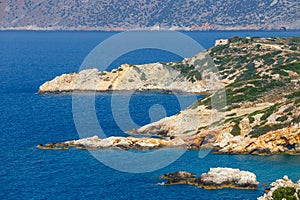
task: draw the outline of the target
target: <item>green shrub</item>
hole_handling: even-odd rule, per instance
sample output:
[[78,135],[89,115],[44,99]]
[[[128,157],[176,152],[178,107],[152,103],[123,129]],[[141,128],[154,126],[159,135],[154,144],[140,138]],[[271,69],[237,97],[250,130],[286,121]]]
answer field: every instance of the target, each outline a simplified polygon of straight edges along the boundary
[[291,36],[287,38],[289,39],[289,40],[294,43],[300,43],[300,37],[292,36]]
[[293,99],[297,97],[300,97],[300,90],[297,91],[291,94],[286,95],[286,98],[291,99]]
[[237,36],[234,36],[228,40],[233,43],[240,41],[239,40],[241,39]]
[[295,188],[291,187],[282,187],[277,189],[273,192],[272,196],[274,200],[281,200],[285,198],[287,200],[295,200],[297,199],[294,195],[296,192]]
[[236,123],[231,132],[231,133],[233,136],[237,136],[240,135],[241,131],[240,126],[239,128],[239,123]]
[[286,70],[288,70],[296,72],[298,74],[300,74],[300,63],[298,62],[294,62],[296,63],[292,63],[280,66],[282,68]]
[[289,118],[286,116],[283,116],[279,117],[275,120],[278,121],[283,122],[287,120]]
[[297,116],[297,117],[292,120],[292,123],[300,123],[300,115]]
[[261,118],[261,120],[266,120],[269,116],[273,114],[273,112],[277,109],[278,105],[279,104],[276,104],[272,106],[267,109],[264,114]]
[[253,127],[253,129],[250,133],[251,136],[255,138],[265,134],[271,131],[274,131],[285,128],[290,125],[288,124],[276,124],[272,125],[262,125]]
[[293,109],[294,111],[294,107],[292,106],[291,106],[287,108],[282,112],[287,113],[288,113],[292,111]]
[[248,117],[249,121],[250,124],[254,122],[255,120],[255,118],[251,116]]

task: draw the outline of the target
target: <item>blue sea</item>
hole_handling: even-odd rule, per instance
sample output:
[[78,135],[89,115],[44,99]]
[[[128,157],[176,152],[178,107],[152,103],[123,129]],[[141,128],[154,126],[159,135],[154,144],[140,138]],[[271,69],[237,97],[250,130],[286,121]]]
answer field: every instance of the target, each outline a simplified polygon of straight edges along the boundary
[[[95,159],[89,151],[71,149],[67,151],[48,151],[37,149],[37,144],[70,140],[79,138],[73,118],[72,107],[72,98],[71,94],[43,95],[36,94],[41,84],[63,73],[76,72],[90,51],[103,41],[118,33],[112,32],[52,32],[2,31],[0,35],[0,168],[0,199],[138,199],[203,199],[207,200],[234,199],[254,199],[262,195],[265,187],[277,179],[287,175],[295,181],[300,179],[300,157],[287,155],[262,156],[246,155],[217,155],[210,153],[203,158],[199,156],[199,152],[194,150],[186,152],[174,162],[164,168],[146,173],[129,173],[118,171],[107,166]],[[232,189],[210,190],[201,189],[190,186],[161,186],[156,183],[162,180],[158,177],[164,173],[182,170],[200,174],[207,171],[212,167],[231,167],[254,172],[260,184],[258,190],[236,190]],[[181,106],[178,100],[178,96],[156,92],[137,92],[131,95],[129,110],[132,119],[136,125],[141,126],[158,119],[175,114],[188,105]],[[245,31],[221,31],[217,32],[183,32],[200,43],[205,48],[209,48],[214,45],[214,39],[225,38],[237,35],[241,37],[248,36],[260,36],[264,37],[279,36],[300,36],[300,31],[275,32]],[[124,132],[115,121],[111,108],[112,93],[104,93],[95,95],[95,109],[100,124],[107,135],[124,136]],[[147,63],[159,61],[163,62],[181,60],[179,56],[171,53],[152,49],[145,49],[126,54],[115,61],[110,67],[112,69],[123,63]],[[150,116],[149,110],[154,104],[164,108],[164,113]],[[126,99],[128,94],[120,93],[115,98]],[[189,101],[189,95],[180,95],[182,101]]]

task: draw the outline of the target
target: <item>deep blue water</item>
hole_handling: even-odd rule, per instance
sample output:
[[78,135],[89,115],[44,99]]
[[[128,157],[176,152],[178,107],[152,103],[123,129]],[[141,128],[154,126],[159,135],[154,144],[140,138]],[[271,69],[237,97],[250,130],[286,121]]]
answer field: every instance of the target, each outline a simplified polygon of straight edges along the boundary
[[[277,155],[268,157],[243,155],[218,155],[210,154],[204,158],[198,158],[198,151],[189,151],[169,166],[154,172],[139,174],[124,173],[107,167],[96,159],[87,151],[74,150],[64,151],[44,151],[36,148],[36,144],[69,140],[79,138],[73,120],[71,95],[40,95],[36,94],[40,84],[60,74],[77,71],[87,54],[98,44],[115,33],[93,32],[0,32],[0,168],[0,199],[7,199],[210,199],[254,199],[263,194],[264,184],[268,184],[286,174],[295,180],[300,179],[300,156]],[[161,174],[180,170],[191,171],[199,174],[208,171],[210,167],[234,167],[251,171],[257,174],[258,181],[261,183],[257,191],[223,189],[213,191],[201,189],[189,186],[177,186],[165,187],[156,185]],[[173,95],[155,93],[136,93],[131,97],[129,109],[133,121],[140,126],[149,123],[154,116],[156,120],[165,114],[169,116],[180,111],[178,99]],[[198,41],[205,49],[213,45],[215,39],[230,37],[235,35],[244,36],[299,36],[299,32],[243,32],[191,32],[186,34]],[[114,121],[110,106],[111,93],[96,94],[96,106],[97,116],[102,127],[108,135],[125,135]],[[182,59],[174,54],[147,49],[143,51],[134,52],[124,56],[114,62],[111,67],[115,67],[122,63],[145,63],[157,61],[165,61],[178,60]],[[166,108],[164,112],[153,115],[149,114],[149,107],[159,104]],[[188,102],[190,96],[181,96],[184,101]],[[122,100],[127,95],[120,93],[118,98]]]

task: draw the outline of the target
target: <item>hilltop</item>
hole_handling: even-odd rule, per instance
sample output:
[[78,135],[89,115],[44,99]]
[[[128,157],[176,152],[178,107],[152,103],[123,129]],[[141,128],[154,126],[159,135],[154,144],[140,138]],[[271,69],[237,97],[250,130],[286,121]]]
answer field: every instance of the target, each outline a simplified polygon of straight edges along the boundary
[[0,28],[4,30],[10,29],[43,30],[101,30],[114,31],[137,29],[158,29],[158,27],[175,30],[268,30],[273,29],[278,30],[282,27],[289,29],[299,29],[300,17],[299,11],[300,3],[298,0],[256,0],[250,1],[242,0],[238,1],[232,0],[208,0],[204,1],[194,0],[183,1],[171,0],[157,1],[159,0],[107,0],[93,1],[89,0],[61,1],[47,0],[49,1],[27,0],[17,2],[13,1],[2,0],[0,3]]

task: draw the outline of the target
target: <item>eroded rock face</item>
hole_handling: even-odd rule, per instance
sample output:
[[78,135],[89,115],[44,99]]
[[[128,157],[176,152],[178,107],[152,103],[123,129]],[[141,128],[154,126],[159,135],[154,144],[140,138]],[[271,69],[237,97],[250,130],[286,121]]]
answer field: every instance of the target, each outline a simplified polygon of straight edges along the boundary
[[[283,179],[279,179],[274,182],[270,184],[270,188],[266,189],[264,195],[258,198],[258,200],[271,200],[275,199],[273,197],[274,190],[275,191],[280,188],[284,188],[288,187],[295,188],[296,193],[299,191],[300,191],[300,181],[299,179],[297,183],[295,183],[287,177],[289,176],[284,176]],[[299,195],[298,198],[296,198],[297,194],[295,194],[294,195],[295,199],[299,199],[300,197]]]
[[[136,130],[129,131],[130,133],[142,135],[159,135],[170,136],[175,135],[184,139],[189,147],[198,148],[209,146],[212,146],[216,149],[218,153],[239,154],[258,154],[262,155],[283,154],[300,154],[300,124],[295,123],[283,128],[273,131],[271,130],[264,134],[258,137],[253,137],[249,134],[255,125],[250,125],[249,120],[247,116],[242,119],[239,126],[240,128],[240,135],[234,136],[231,133],[235,124],[231,123],[226,123],[213,127],[212,124],[218,121],[218,119],[213,118],[213,110],[206,109],[203,105],[196,108],[189,108],[183,111],[178,114],[144,126]],[[269,104],[264,104],[254,108],[240,108],[230,112],[246,115],[269,106]],[[273,118],[272,114],[269,118]]]
[[248,189],[257,189],[258,183],[256,179],[256,174],[246,171],[242,171],[238,169],[226,168],[211,168],[208,173],[203,173],[200,177],[196,177],[196,175],[192,173],[188,172],[177,172],[173,173],[165,174],[161,176],[162,178],[168,180],[163,183],[158,184],[165,185],[170,185],[183,184],[194,185],[202,188],[211,189],[225,188]]
[[141,150],[146,149],[152,149],[164,147],[168,146],[170,147],[175,146],[179,147],[180,146],[184,146],[185,142],[179,138],[170,139],[148,138],[121,137],[112,137],[101,139],[97,136],[82,139],[63,142],[43,145],[41,144],[36,147],[41,149],[60,150],[66,150],[70,148],[70,147],[74,147],[78,149],[90,150],[109,149],[119,149],[123,150],[132,149],[137,149]]
[[276,131],[272,131],[257,138],[252,138],[249,136],[246,137],[242,136],[238,136],[234,137],[228,133],[224,133],[220,135],[215,146],[221,149],[217,150],[221,153],[240,154],[266,154],[264,155],[273,154],[278,154],[282,153],[289,154],[300,154],[300,126],[296,124],[294,126],[285,128]]

